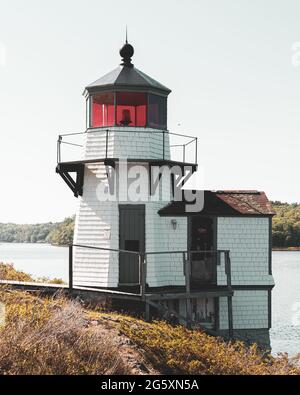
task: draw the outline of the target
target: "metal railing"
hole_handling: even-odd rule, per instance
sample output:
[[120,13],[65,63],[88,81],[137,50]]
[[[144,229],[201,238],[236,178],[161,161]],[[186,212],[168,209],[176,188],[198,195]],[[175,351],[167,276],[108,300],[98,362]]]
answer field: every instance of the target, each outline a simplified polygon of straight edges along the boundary
[[[171,251],[142,253],[134,251],[96,247],[77,244],[69,245],[69,288],[71,292],[73,288],[73,247],[104,251],[110,254],[115,252],[120,259],[122,253],[131,256],[135,261],[138,266],[138,274],[136,286],[138,286],[138,292],[134,293],[130,292],[122,292],[122,287],[118,296],[124,298],[140,297],[141,300],[145,302],[146,309],[145,314],[146,320],[149,320],[150,314],[150,307],[151,305],[159,309],[163,308],[162,300],[170,300],[169,290],[166,295],[161,291],[156,296],[147,285],[147,277],[148,263],[150,263],[152,257],[159,258],[159,262],[164,257],[169,257],[175,254],[182,257],[176,262],[180,264],[184,274],[184,282],[185,290],[183,298],[186,299],[186,317],[183,317],[175,311],[172,312],[178,318],[183,320],[188,328],[192,327],[193,323],[192,302],[192,298],[206,297],[209,295],[214,298],[222,296],[227,298],[228,321],[228,333],[229,339],[233,339],[233,311],[232,300],[233,292],[231,286],[231,271],[230,250],[204,251]],[[192,271],[193,254],[197,254],[197,261],[205,261],[205,256],[209,255],[210,263],[215,266],[215,272],[217,272],[216,266],[221,266],[223,260],[225,270],[227,291],[218,291],[219,286],[216,282],[212,281],[213,290],[204,288],[200,285],[196,288],[192,287],[193,272]],[[174,291],[172,298],[183,297]],[[153,294],[155,299],[159,295],[159,303],[153,299]],[[224,288],[224,283],[220,287]],[[204,326],[202,330],[207,330]],[[86,287],[87,291],[91,288]],[[166,259],[171,263],[170,259]],[[211,334],[215,333],[212,330]]]
[[[137,135],[137,139],[145,134],[149,135],[159,134],[161,137],[161,153],[159,159],[164,160],[168,158],[169,148],[171,151],[171,157],[180,162],[188,162],[193,164],[197,164],[198,156],[197,148],[198,142],[198,138],[193,136],[161,130],[133,130],[125,129],[123,130],[111,128],[112,129],[89,129],[85,132],[61,134],[58,136],[57,145],[57,163],[60,163],[70,161],[63,158],[63,151],[62,147],[84,148],[83,138],[87,136],[88,133],[97,133],[102,134],[105,140],[102,148],[104,153],[104,158],[100,159],[109,159],[109,144],[116,134],[128,133]],[[75,154],[75,160],[79,160],[77,156],[78,154],[78,150]]]
[[[74,247],[106,252],[109,254],[115,254],[115,259],[119,261],[123,257],[128,255],[133,258],[137,267],[138,275],[135,282],[131,284],[138,287],[138,292],[134,294],[144,297],[148,289],[147,282],[147,277],[148,261],[155,265],[160,261],[160,266],[165,263],[167,271],[174,269],[175,265],[178,269],[181,265],[181,271],[184,275],[185,281],[185,292],[192,293],[195,289],[192,289],[193,280],[197,280],[197,278],[193,278],[193,263],[205,262],[208,256],[212,271],[213,276],[207,279],[209,281],[199,281],[197,289],[200,290],[202,285],[207,285],[218,286],[217,281],[217,266],[221,266],[224,261],[224,270],[226,278],[226,286],[231,288],[231,271],[230,250],[202,251],[177,251],[147,252],[143,253],[119,249],[104,248],[100,247],[77,244],[73,244],[69,246],[69,288],[73,289],[73,251]],[[129,287],[130,283],[119,283],[119,286],[125,285]],[[97,266],[97,261],[93,263]]]

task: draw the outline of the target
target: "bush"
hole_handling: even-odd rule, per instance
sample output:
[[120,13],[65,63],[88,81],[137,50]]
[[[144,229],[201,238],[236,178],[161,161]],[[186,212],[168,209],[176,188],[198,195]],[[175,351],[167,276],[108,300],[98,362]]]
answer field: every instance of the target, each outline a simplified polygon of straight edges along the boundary
[[30,282],[34,281],[32,277],[28,274],[25,273],[21,271],[17,271],[14,267],[13,264],[8,264],[0,263],[0,280],[8,280],[19,281]]
[[45,283],[54,284],[60,285],[65,283],[64,282],[63,280],[58,278],[50,279],[47,277],[38,278],[36,281],[31,275],[15,269],[13,264],[8,264],[0,263],[0,280],[16,281],[27,282],[37,282],[41,283],[41,282]]

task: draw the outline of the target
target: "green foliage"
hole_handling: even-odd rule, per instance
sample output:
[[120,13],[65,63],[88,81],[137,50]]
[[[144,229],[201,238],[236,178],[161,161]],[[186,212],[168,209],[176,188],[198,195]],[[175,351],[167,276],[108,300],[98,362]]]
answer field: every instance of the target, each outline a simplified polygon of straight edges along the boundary
[[273,247],[281,248],[294,247],[300,247],[300,204],[295,203],[289,204],[276,201],[271,203],[276,213],[273,219],[273,226],[272,230],[273,238]]
[[53,244],[64,245],[71,243],[73,239],[74,223],[74,217],[70,217],[59,223],[52,223],[52,222],[41,224],[19,224],[7,223],[9,224],[0,223],[0,242],[30,243],[45,243],[45,242]]
[[46,237],[53,228],[56,225],[50,222],[49,223],[39,224],[26,224],[22,225],[10,223],[6,224],[0,223],[0,242],[18,242],[22,243],[39,242],[44,242]]
[[63,245],[67,245],[72,243],[73,241],[74,227],[74,217],[69,217],[71,218],[66,218],[63,222],[55,226],[48,235],[46,239],[46,241],[52,244]]

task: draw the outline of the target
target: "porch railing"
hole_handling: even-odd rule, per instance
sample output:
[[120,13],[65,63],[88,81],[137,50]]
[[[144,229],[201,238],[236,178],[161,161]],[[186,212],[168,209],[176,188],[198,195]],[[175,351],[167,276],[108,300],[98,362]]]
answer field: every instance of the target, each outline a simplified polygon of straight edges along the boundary
[[[140,253],[140,252],[117,249],[105,248],[93,246],[77,244],[73,244],[69,246],[69,287],[73,289],[73,268],[74,248],[87,249],[106,252],[109,260],[109,254],[114,254],[116,261],[122,257],[129,256],[133,259],[138,267],[138,275],[136,280],[132,285],[140,287],[136,295],[145,296],[148,288],[147,281],[148,262],[152,262],[152,266],[158,263],[165,264],[166,270],[171,270],[178,269],[181,265],[181,274],[184,274],[185,281],[184,285],[187,293],[193,292],[192,286],[193,280],[193,263],[199,264],[204,262],[208,256],[209,261],[205,263],[212,265],[213,276],[207,281],[202,281],[198,282],[200,290],[202,285],[207,285],[218,286],[217,281],[217,266],[221,266],[224,262],[224,270],[226,277],[226,282],[223,286],[231,287],[231,271],[230,250],[204,251],[172,251],[150,252]],[[119,286],[125,285],[129,287],[129,283],[124,284],[120,283]],[[197,256],[197,262],[193,257]],[[96,260],[93,264],[97,266]],[[169,285],[179,285],[175,283]]]
[[[69,287],[71,292],[73,287],[73,251],[74,247],[101,251],[108,253],[108,258],[113,252],[119,259],[121,255],[129,255],[138,266],[138,272],[137,281],[134,285],[139,287],[137,292],[126,292],[126,297],[139,296],[145,303],[146,309],[145,316],[148,320],[150,316],[150,307],[151,305],[157,308],[164,308],[161,303],[162,299],[169,300],[171,294],[165,295],[160,295],[158,304],[153,298],[153,294],[147,287],[147,278],[148,264],[154,256],[157,263],[164,262],[169,266],[169,274],[172,266],[172,258],[170,261],[170,257],[176,255],[177,259],[174,259],[174,270],[178,269],[178,264],[180,265],[184,275],[184,284],[185,288],[184,295],[180,295],[175,292],[172,293],[172,298],[180,297],[186,299],[186,317],[182,317],[174,311],[178,318],[183,318],[188,328],[192,326],[193,321],[192,306],[192,299],[201,295],[206,296],[211,292],[212,297],[218,297],[223,296],[227,298],[228,321],[228,335],[231,340],[233,337],[233,313],[232,298],[233,292],[231,286],[231,271],[230,250],[204,251],[174,251],[152,252],[140,253],[140,252],[106,248],[76,244],[69,245]],[[210,256],[210,263],[215,266],[215,273],[217,273],[217,266],[221,266],[223,261],[226,278],[226,283],[227,291],[217,291],[218,287],[217,282],[211,285],[217,287],[214,291],[206,288],[202,289],[201,285],[195,289],[192,288],[192,257],[195,253],[200,259],[206,256]],[[85,289],[90,289],[87,285]],[[204,326],[202,329],[206,330]]]

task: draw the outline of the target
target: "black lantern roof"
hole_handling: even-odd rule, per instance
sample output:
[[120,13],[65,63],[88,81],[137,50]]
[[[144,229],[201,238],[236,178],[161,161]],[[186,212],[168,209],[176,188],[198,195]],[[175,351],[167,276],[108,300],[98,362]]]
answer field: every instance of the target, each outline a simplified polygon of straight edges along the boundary
[[134,50],[132,46],[126,42],[126,44],[121,48],[120,53],[122,58],[122,62],[120,66],[102,77],[86,87],[85,94],[87,94],[110,90],[116,90],[151,91],[166,96],[172,91],[133,66],[131,62],[131,58],[134,54]]

